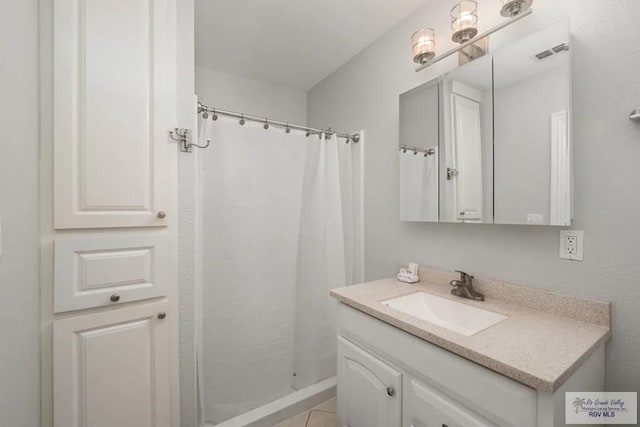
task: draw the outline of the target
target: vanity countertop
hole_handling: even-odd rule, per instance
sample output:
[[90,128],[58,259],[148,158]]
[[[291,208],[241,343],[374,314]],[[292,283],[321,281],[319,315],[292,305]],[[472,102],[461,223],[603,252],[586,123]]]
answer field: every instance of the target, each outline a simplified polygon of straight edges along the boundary
[[[577,297],[485,279],[474,279],[474,288],[485,295],[485,301],[477,302],[451,295],[449,280],[458,277],[452,273],[422,268],[420,272],[421,282],[413,284],[404,283],[394,279],[386,279],[335,289],[329,293],[341,302],[411,334],[537,390],[552,393],[556,391],[599,346],[604,344],[610,337],[610,303]],[[385,306],[383,301],[415,292],[424,292],[508,316],[506,320],[470,336],[465,336]]]

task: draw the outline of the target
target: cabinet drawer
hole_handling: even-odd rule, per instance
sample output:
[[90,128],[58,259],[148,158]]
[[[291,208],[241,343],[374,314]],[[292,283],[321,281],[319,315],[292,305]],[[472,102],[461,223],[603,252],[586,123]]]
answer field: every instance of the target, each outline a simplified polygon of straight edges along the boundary
[[489,421],[455,401],[424,382],[412,377],[405,376],[403,383],[403,427],[498,427],[498,425]]
[[115,304],[162,296],[166,296],[167,282],[166,264],[167,260],[167,238],[162,234],[152,236],[96,236],[80,238],[56,239],[55,246],[54,309],[56,313]]

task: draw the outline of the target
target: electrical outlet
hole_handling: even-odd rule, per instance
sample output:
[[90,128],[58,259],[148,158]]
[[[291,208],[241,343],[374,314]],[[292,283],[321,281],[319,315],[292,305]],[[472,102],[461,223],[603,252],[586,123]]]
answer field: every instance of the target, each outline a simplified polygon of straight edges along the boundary
[[583,261],[583,247],[584,233],[583,231],[569,230],[560,230],[559,258],[577,261]]

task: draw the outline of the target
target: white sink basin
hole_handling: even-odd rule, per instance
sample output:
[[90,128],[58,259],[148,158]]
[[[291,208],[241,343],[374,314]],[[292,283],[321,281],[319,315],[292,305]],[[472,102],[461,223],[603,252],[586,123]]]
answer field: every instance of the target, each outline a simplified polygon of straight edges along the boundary
[[507,318],[506,316],[489,311],[453,301],[423,292],[418,292],[411,294],[383,301],[380,302],[388,307],[467,336],[472,335],[494,325]]

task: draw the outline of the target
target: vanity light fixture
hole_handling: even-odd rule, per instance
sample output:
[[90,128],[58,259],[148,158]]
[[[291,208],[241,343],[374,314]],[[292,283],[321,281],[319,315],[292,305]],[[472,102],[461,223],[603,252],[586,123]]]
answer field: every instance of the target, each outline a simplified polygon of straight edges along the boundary
[[435,34],[433,28],[425,28],[417,31],[411,36],[413,59],[415,63],[424,64],[430,60],[435,56]]
[[435,43],[434,30],[430,28],[422,29],[411,35],[413,60],[419,64],[414,71],[418,72],[456,53],[461,52],[461,57],[466,57],[465,61],[476,59],[486,53],[486,41],[488,36],[533,13],[531,6],[534,0],[500,0],[502,5],[501,15],[510,18],[479,35],[477,25],[478,20],[477,1],[466,0],[458,3],[451,11],[451,18],[452,40],[460,45],[438,56],[435,56]]
[[452,8],[451,15],[452,41],[462,44],[467,42],[475,37],[478,33],[477,26],[478,18],[476,1],[468,0],[470,1],[462,1]]
[[533,0],[501,0],[502,7],[500,12],[502,16],[507,17],[513,17],[517,16],[526,11],[532,6]]

